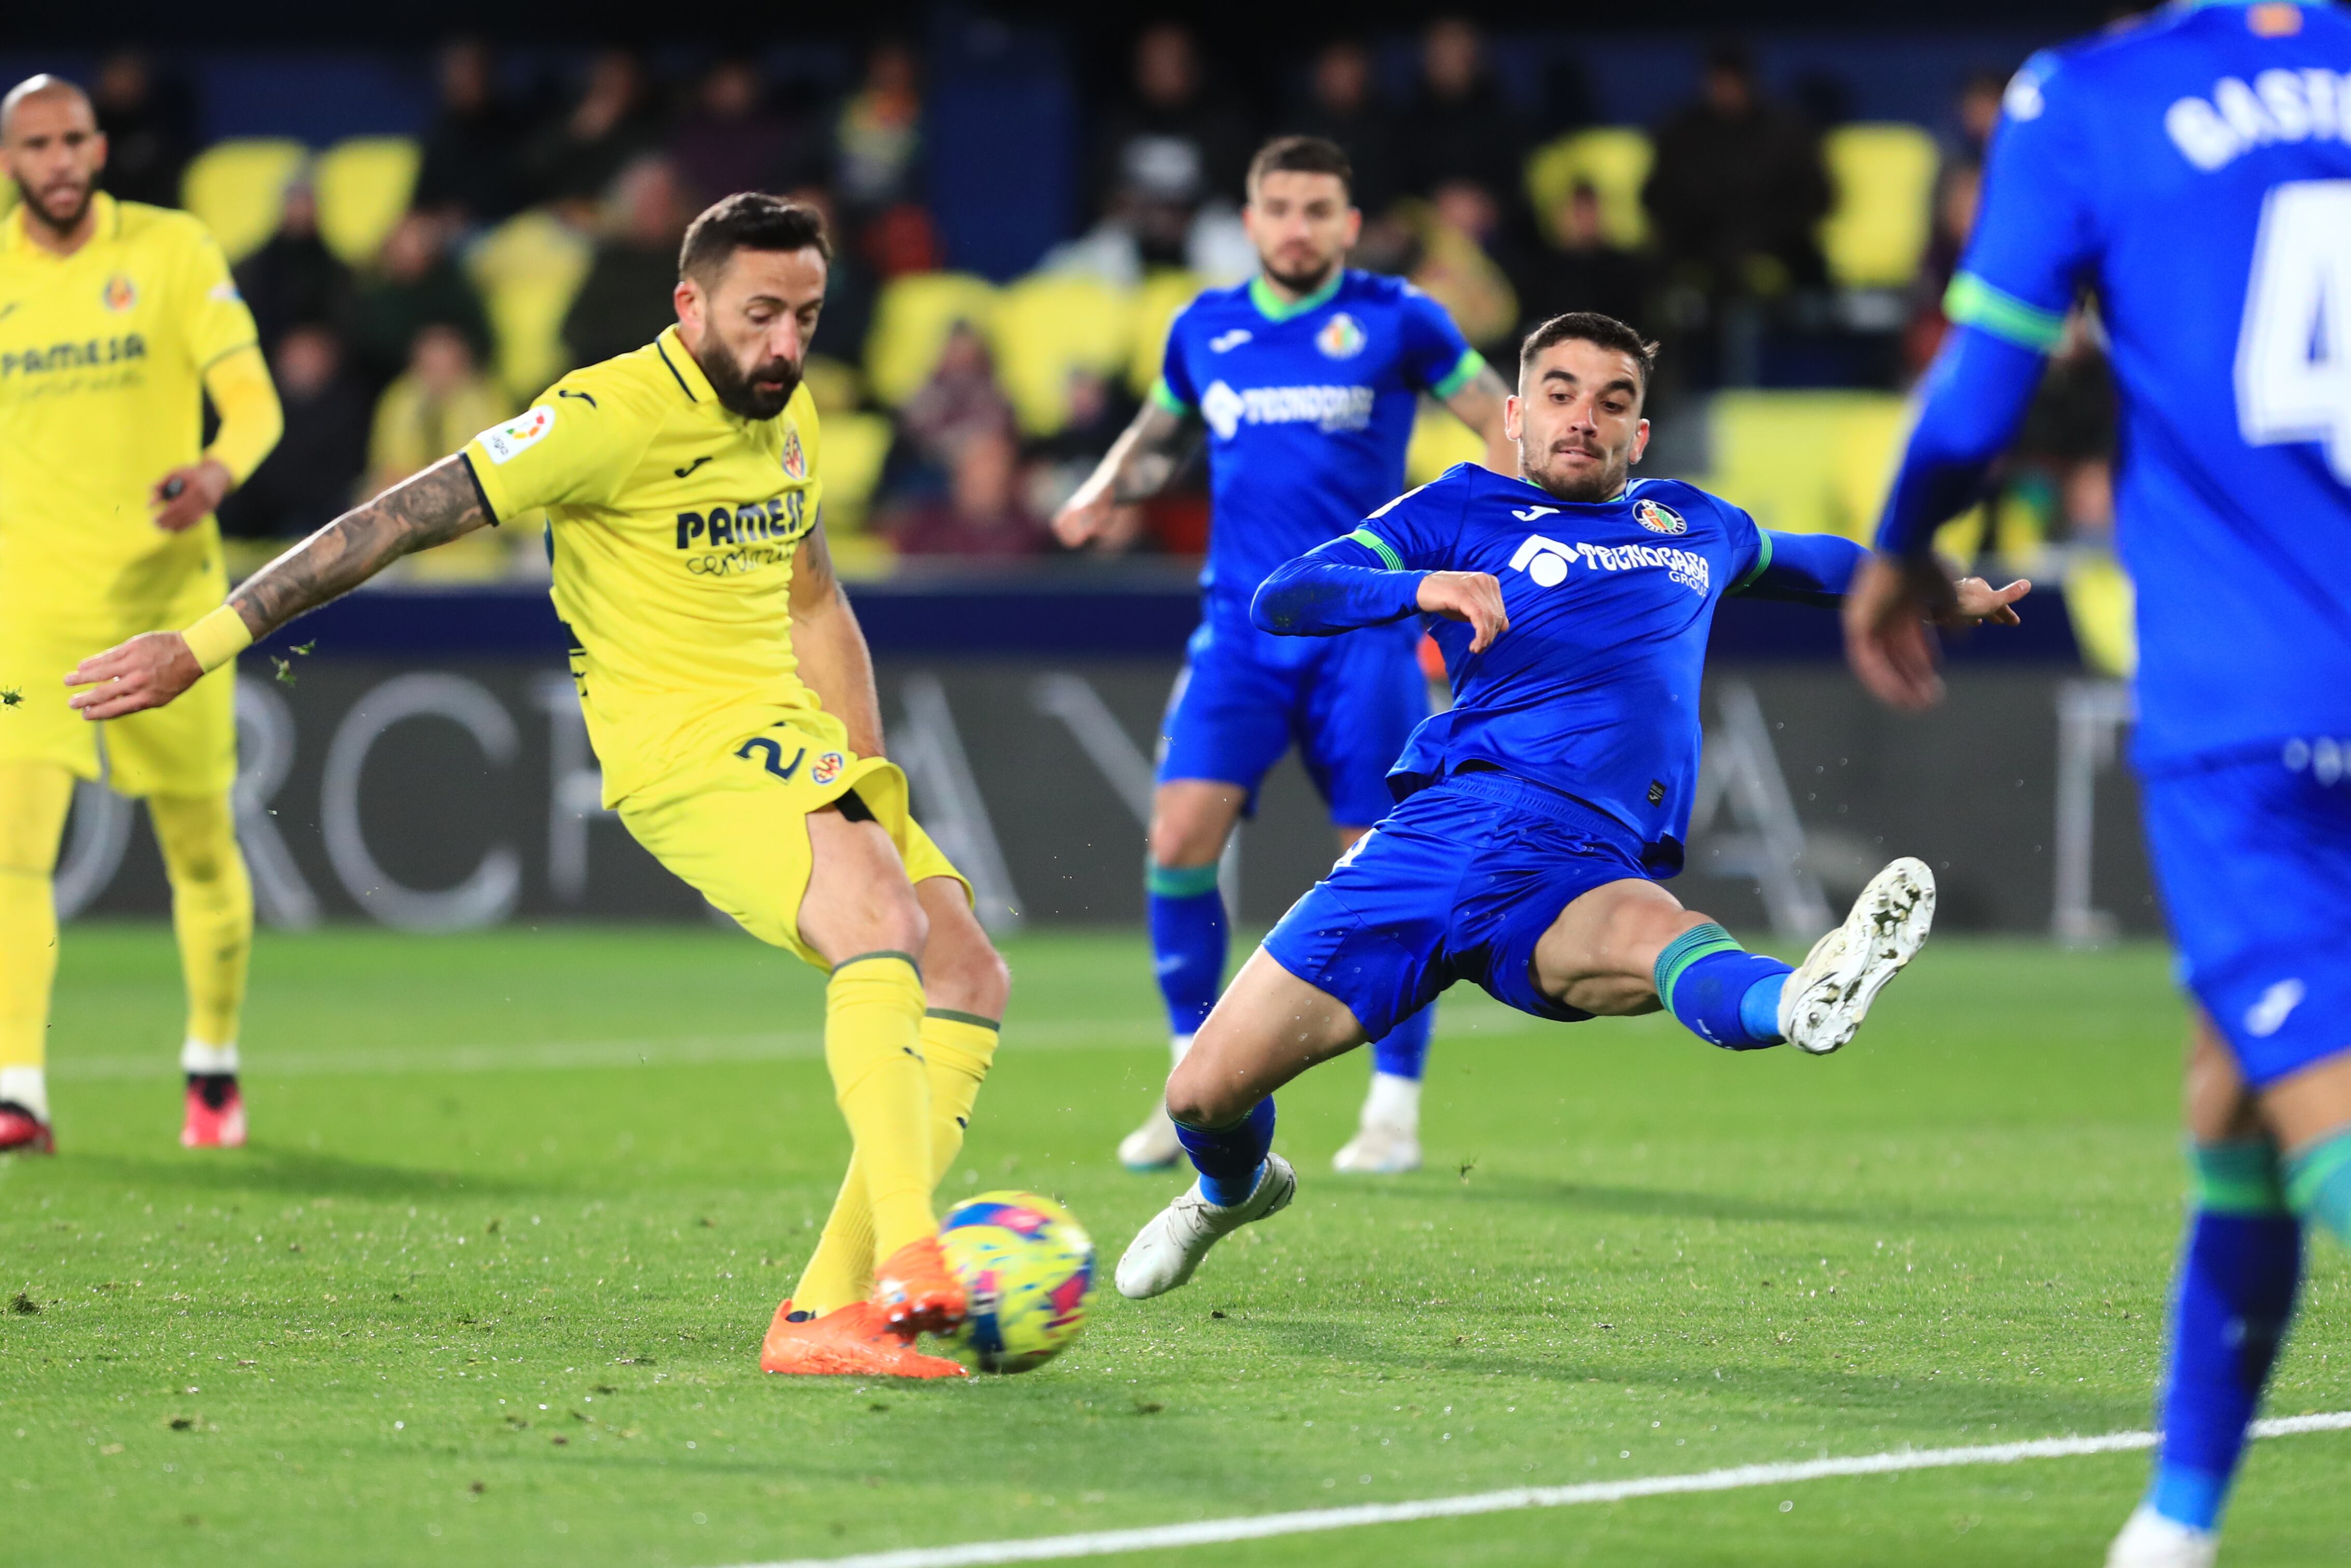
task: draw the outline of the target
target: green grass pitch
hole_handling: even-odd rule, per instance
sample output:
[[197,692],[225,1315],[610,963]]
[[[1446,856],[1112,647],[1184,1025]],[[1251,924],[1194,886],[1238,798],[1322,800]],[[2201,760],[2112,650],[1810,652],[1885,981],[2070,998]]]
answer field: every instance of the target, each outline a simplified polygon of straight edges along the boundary
[[[2181,1017],[2156,948],[2074,956],[2020,944],[1938,941],[1838,1059],[1715,1052],[1661,1019],[1553,1028],[1461,990],[1444,1005],[1427,1098],[1427,1172],[1369,1181],[1328,1173],[1364,1082],[1358,1060],[1325,1067],[1283,1097],[1280,1141],[1305,1177],[1291,1211],[1225,1244],[1187,1291],[1140,1306],[1102,1290],[1088,1335],[1039,1374],[945,1386],[790,1383],[757,1373],[758,1337],[814,1237],[847,1152],[818,1052],[820,977],[735,934],[695,929],[550,929],[427,939],[352,930],[262,939],[246,1030],[252,1148],[194,1155],[176,1147],[178,983],[168,932],[135,925],[68,930],[53,1039],[60,1159],[0,1163],[0,1518],[9,1563],[726,1564],[1931,1447],[2143,1427],[2181,1190],[2174,1125]],[[1871,1478],[1298,1537],[1118,1562],[1688,1564],[2092,1564],[2134,1498],[2146,1460],[2132,1455]],[[1015,1012],[953,1191],[1029,1186],[1071,1201],[1110,1262],[1179,1178],[1123,1174],[1110,1155],[1165,1071],[1156,1004],[1138,936],[1040,934],[1014,942]],[[2342,1489],[2351,1434],[2259,1445],[2231,1520],[2233,1565],[2351,1561]],[[2321,1242],[2304,1313],[2268,1406],[2273,1415],[2351,1407],[2345,1260]]]

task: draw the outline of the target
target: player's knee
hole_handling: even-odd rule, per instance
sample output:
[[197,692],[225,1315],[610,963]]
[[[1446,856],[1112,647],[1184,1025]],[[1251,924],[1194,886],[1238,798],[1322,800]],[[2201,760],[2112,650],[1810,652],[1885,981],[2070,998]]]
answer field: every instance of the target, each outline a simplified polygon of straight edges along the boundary
[[1214,863],[1221,852],[1222,843],[1203,823],[1182,815],[1164,811],[1154,816],[1148,833],[1148,852],[1153,866],[1168,870],[1186,870]]
[[1191,1127],[1210,1128],[1227,1125],[1246,1114],[1249,1107],[1233,1086],[1222,1083],[1197,1055],[1190,1055],[1173,1071],[1167,1083],[1165,1094],[1167,1113],[1176,1122]]
[[1000,954],[983,936],[980,940],[938,945],[925,957],[925,988],[935,1004],[995,1019],[1001,1019],[1008,1003],[1010,987],[1010,970]]

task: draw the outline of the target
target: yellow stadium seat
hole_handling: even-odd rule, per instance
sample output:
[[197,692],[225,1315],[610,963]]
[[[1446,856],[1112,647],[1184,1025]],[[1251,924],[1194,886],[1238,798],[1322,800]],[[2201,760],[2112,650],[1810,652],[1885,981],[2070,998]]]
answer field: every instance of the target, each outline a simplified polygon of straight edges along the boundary
[[588,271],[591,247],[587,239],[545,212],[528,212],[506,221],[472,247],[465,261],[467,272],[481,293],[494,335],[496,373],[518,401],[530,400],[569,367],[560,335],[561,323]]
[[1409,488],[1427,484],[1456,465],[1464,462],[1481,463],[1487,455],[1484,443],[1478,434],[1431,398],[1420,399],[1407,451],[1405,482]]
[[822,507],[829,537],[862,532],[893,437],[893,423],[887,415],[867,413],[849,413],[822,417],[820,455],[823,490]]
[[1176,268],[1149,274],[1134,299],[1132,319],[1132,356],[1129,371],[1130,389],[1138,397],[1145,396],[1159,375],[1167,333],[1174,316],[1200,293],[1206,283],[1197,276]]
[[392,136],[351,137],[335,144],[319,158],[314,172],[321,239],[346,263],[358,267],[371,260],[410,204],[421,160],[421,151],[413,139]]
[[296,139],[234,139],[217,142],[195,156],[183,176],[183,205],[203,222],[234,263],[258,247],[276,230],[282,210],[285,191],[309,156],[308,148]]
[[866,346],[867,379],[877,397],[892,407],[903,405],[926,382],[955,324],[967,321],[985,334],[997,304],[997,289],[987,279],[968,273],[937,272],[902,276],[883,286]]
[[1114,379],[1125,371],[1131,356],[1133,298],[1093,277],[1036,273],[1003,289],[991,318],[991,336],[1000,379],[1025,432],[1037,436],[1061,430],[1069,415],[1069,382],[1072,373],[1084,370]]
[[2113,557],[2098,554],[2077,557],[2064,579],[2064,598],[2085,664],[2096,674],[2126,679],[2135,674],[2137,656],[2134,583]]
[[1836,128],[1824,138],[1823,152],[1835,194],[1835,205],[1821,226],[1820,239],[1833,277],[1847,287],[1901,287],[1913,281],[1928,241],[1934,183],[1940,155],[1934,141],[1924,130],[1906,123],[1857,123]]
[[1893,394],[1864,392],[1720,392],[1710,402],[1708,422],[1713,464],[1704,484],[1750,513],[1764,528],[1793,532],[1826,532],[1865,541],[1874,530],[1907,416],[1902,400]]
[[1646,132],[1628,127],[1602,127],[1571,133],[1537,150],[1529,159],[1524,173],[1528,197],[1547,235],[1555,241],[1552,219],[1579,181],[1591,183],[1599,197],[1604,232],[1614,245],[1635,248],[1646,241],[1648,227],[1639,195],[1653,162],[1653,147]]

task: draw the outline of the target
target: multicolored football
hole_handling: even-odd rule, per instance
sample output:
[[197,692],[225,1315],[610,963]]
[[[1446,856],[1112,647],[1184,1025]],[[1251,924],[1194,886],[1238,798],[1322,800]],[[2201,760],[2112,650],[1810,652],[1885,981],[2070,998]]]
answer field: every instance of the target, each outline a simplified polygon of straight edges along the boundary
[[1006,1374],[1030,1371],[1051,1358],[1078,1336],[1083,1326],[1093,1278],[1094,1249],[1086,1230],[1065,1207],[1051,1198],[1027,1192],[999,1190],[956,1203],[942,1218],[940,1239],[949,1265],[956,1270],[969,1295],[968,1316],[949,1339],[953,1354],[977,1371]]

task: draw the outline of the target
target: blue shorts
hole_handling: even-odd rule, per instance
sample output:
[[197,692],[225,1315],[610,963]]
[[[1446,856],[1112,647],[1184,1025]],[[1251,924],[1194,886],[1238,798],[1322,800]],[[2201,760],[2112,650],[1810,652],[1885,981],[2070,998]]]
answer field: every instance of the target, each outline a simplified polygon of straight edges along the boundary
[[1531,966],[1537,943],[1568,903],[1595,887],[1626,879],[1652,880],[1643,868],[1639,835],[1596,809],[1551,789],[1495,773],[1453,775],[1405,800],[1291,908],[1263,945],[1282,968],[1347,1004],[1370,1038],[1377,1040],[1459,979],[1472,979],[1500,1002],[1540,1018],[1572,1022],[1592,1016],[1548,999],[1534,986]]
[[2151,855],[2179,951],[2181,978],[2227,1039],[2249,1083],[2258,1089],[2351,1046],[2351,741],[2290,742],[2271,758],[2159,769],[2142,780],[2143,810]]
[[1428,685],[1417,664],[1416,626],[1377,627],[1322,639],[1279,637],[1211,618],[1195,632],[1164,718],[1157,780],[1202,779],[1233,783],[1249,791],[1248,812],[1254,812],[1259,784],[1293,743],[1336,825],[1363,826],[1376,822],[1395,807],[1385,779],[1415,729],[1429,714]]

